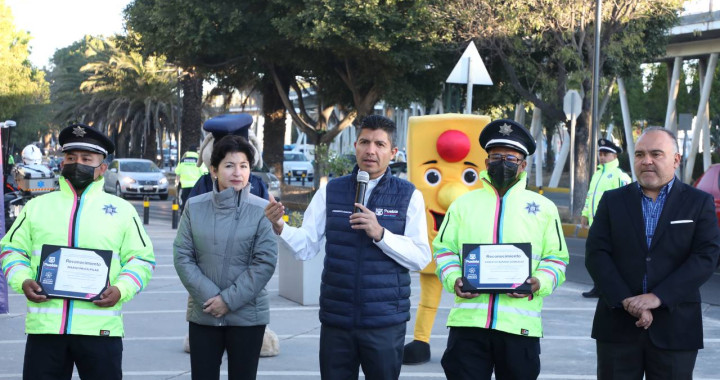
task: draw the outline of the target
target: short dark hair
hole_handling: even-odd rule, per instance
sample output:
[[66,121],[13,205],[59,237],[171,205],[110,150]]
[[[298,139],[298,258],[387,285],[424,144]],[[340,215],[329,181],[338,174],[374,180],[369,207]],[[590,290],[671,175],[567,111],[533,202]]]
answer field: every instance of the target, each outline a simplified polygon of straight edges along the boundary
[[396,124],[390,119],[386,117],[379,115],[368,115],[363,118],[358,126],[356,138],[358,138],[363,128],[364,129],[376,130],[380,129],[386,132],[390,141],[391,148],[395,146],[395,142],[397,131]]
[[248,141],[243,137],[236,135],[226,135],[218,141],[214,142],[211,157],[211,166],[217,169],[221,161],[230,153],[240,152],[245,154],[251,166],[254,159],[253,149]]
[[679,153],[679,146],[677,137],[675,133],[671,130],[661,127],[648,127],[643,130],[638,140],[643,136],[649,133],[654,132],[663,132],[671,138],[675,151],[674,153]]

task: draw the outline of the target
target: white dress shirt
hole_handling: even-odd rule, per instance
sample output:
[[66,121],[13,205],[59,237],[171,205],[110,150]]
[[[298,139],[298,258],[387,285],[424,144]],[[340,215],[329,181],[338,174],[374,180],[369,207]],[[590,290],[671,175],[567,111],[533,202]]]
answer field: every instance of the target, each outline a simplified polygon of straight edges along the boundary
[[[425,208],[424,201],[421,193],[416,188],[412,195],[407,209],[404,234],[400,236],[385,229],[382,240],[373,243],[387,255],[402,266],[412,271],[418,271],[424,268],[431,260],[431,253],[428,241]],[[322,247],[320,245],[325,235],[326,219],[326,186],[323,186],[316,192],[304,214],[302,226],[298,228],[284,224],[280,237],[281,244],[285,244],[288,249],[293,252],[296,259],[301,260],[309,260],[316,256]],[[382,176],[369,182],[365,194],[365,204]]]

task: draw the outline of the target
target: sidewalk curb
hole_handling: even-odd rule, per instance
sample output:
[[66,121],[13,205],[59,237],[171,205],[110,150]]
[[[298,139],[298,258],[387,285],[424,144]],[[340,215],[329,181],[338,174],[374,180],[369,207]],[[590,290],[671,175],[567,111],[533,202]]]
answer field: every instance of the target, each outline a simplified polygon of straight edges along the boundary
[[581,228],[579,224],[562,223],[563,233],[565,237],[580,238],[587,238],[588,233],[589,229],[585,228]]

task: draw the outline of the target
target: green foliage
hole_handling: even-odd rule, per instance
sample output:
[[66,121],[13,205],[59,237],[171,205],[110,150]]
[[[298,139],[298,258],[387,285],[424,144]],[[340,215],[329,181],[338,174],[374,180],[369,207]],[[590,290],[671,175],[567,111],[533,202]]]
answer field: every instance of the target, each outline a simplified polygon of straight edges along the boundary
[[176,130],[177,114],[177,68],[167,63],[163,56],[142,56],[139,52],[129,49],[127,44],[121,44],[117,37],[106,38],[86,36],[84,39],[56,52],[53,58],[54,67],[51,73],[53,80],[53,96],[60,108],[55,115],[60,122],[78,121],[90,124],[115,137],[119,156],[142,156],[155,159],[157,137]]
[[28,60],[30,35],[26,32],[17,30],[14,24],[14,20],[9,8],[5,4],[5,0],[0,0],[0,119],[4,120],[16,117],[24,105],[32,103],[42,103],[47,101],[49,91],[47,82],[44,77],[44,72],[33,67]]
[[34,142],[40,141],[42,137],[48,133],[57,134],[58,126],[53,119],[53,106],[49,103],[44,103],[40,104],[29,104],[22,107],[16,115],[14,119],[17,123],[17,127],[12,130],[11,143],[15,147],[14,151],[19,151],[25,146]]
[[440,94],[444,78],[454,63],[450,53],[456,46],[448,45],[453,35],[451,29],[435,15],[443,2],[423,0],[408,1],[320,0],[272,0],[276,4],[285,8],[271,20],[279,32],[297,46],[305,48],[307,60],[303,63],[318,82],[322,97],[330,102],[339,103],[357,111],[360,117],[371,112],[374,104],[383,98],[391,104],[406,105],[413,100],[426,102]]
[[296,211],[293,211],[288,214],[288,225],[292,226],[293,227],[298,227],[302,226],[303,218],[304,214],[300,212]]
[[333,174],[333,176],[337,177],[345,175],[351,173],[355,165],[355,163],[348,157],[344,155],[340,155],[334,154],[330,159],[328,165],[328,171]]

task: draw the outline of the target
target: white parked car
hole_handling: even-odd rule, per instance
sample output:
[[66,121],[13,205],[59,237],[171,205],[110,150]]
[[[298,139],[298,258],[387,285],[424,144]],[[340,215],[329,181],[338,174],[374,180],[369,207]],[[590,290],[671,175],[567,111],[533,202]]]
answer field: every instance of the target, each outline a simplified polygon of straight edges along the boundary
[[284,151],[283,174],[286,179],[290,175],[293,181],[300,181],[304,175],[306,181],[312,181],[314,176],[314,170],[312,164],[303,153],[300,152]]
[[104,188],[106,192],[113,193],[122,198],[128,195],[136,195],[140,196],[149,195],[158,195],[162,201],[168,199],[168,182],[164,172],[152,161],[145,159],[122,158],[113,160],[110,164],[108,170],[104,173],[105,181]]

